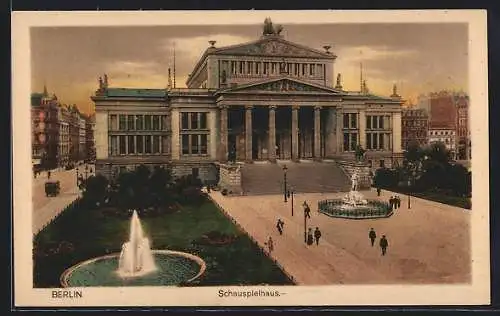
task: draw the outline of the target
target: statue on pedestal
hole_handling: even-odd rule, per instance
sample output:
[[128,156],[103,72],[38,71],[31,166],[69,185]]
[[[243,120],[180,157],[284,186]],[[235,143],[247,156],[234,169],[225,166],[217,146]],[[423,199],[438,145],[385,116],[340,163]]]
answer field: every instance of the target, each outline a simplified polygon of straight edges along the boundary
[[354,172],[351,177],[351,183],[352,183],[351,187],[351,191],[357,191],[358,185],[358,176],[356,172]]

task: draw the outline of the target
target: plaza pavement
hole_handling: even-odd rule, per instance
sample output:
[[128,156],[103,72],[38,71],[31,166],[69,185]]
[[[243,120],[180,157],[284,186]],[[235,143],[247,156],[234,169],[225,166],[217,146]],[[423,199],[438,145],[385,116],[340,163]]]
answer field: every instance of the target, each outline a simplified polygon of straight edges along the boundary
[[[33,234],[37,234],[41,230],[63,211],[65,207],[75,201],[80,194],[76,184],[76,168],[71,170],[57,169],[51,171],[51,176],[50,180],[47,177],[47,171],[42,172],[36,178],[32,178],[32,203],[33,207],[32,226]],[[60,181],[61,190],[59,195],[55,197],[46,197],[45,192],[45,182],[48,181]],[[83,165],[79,167],[79,174],[83,172],[85,177],[85,165]],[[95,170],[94,165],[89,165],[89,169]],[[87,176],[91,176],[91,173],[87,171]]]
[[[322,199],[342,197],[345,193],[319,194],[296,194],[294,201],[294,217],[291,216],[291,200],[284,204],[283,195],[255,196],[223,196],[220,192],[214,191],[209,193],[213,201],[244,230],[264,249],[266,240],[272,235],[275,250],[270,254],[299,285],[354,284],[410,284],[465,283],[470,281],[470,211],[422,199],[411,197],[411,209],[407,209],[407,196],[400,195],[402,201],[401,206],[392,217],[381,219],[353,220],[333,218],[317,212],[317,202]],[[306,199],[311,208],[311,219],[308,219],[307,228],[319,227],[322,233],[319,246],[307,246],[304,242],[304,216],[302,204]],[[386,202],[393,193],[383,190],[380,197],[373,191],[361,191],[369,199],[379,199]],[[386,256],[382,256],[378,245],[379,239],[383,234],[387,237],[389,245]],[[378,235],[375,246],[371,247],[368,232],[372,226]],[[278,217],[284,221],[284,233],[280,236],[276,228]]]

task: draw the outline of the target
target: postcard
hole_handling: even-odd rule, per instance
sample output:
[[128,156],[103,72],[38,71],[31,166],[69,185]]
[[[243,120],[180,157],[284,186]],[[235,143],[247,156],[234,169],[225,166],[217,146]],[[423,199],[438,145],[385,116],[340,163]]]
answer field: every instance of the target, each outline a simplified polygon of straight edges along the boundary
[[481,305],[490,303],[487,54],[486,13],[480,10],[384,11],[260,11],[12,12],[12,47],[14,188],[13,231],[15,305],[19,307],[252,306],[444,305]]

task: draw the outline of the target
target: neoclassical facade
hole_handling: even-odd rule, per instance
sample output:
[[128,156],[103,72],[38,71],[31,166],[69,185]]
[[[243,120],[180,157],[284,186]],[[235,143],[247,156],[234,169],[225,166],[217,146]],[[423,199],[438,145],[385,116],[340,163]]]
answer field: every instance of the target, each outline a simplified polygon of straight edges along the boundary
[[171,165],[177,175],[194,174],[205,180],[215,179],[216,163],[234,160],[246,163],[263,162],[274,163],[279,160],[299,161],[310,160],[352,160],[357,146],[365,147],[367,162],[374,167],[390,166],[401,157],[401,97],[394,91],[390,97],[375,96],[363,88],[358,92],[343,91],[340,73],[334,78],[334,64],[336,57],[327,46],[319,50],[287,41],[278,33],[265,29],[262,36],[253,42],[218,48],[212,40],[186,81],[187,88],[174,88],[170,81],[165,89],[134,89],[109,87],[107,75],[99,81],[99,88],[92,98],[96,107],[95,121],[96,172],[112,176],[123,170],[142,164]]

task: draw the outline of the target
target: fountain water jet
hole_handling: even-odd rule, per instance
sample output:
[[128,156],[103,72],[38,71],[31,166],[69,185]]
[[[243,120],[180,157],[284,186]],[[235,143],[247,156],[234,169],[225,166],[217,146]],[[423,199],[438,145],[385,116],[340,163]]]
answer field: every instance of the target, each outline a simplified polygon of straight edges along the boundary
[[156,270],[156,267],[153,254],[150,247],[150,243],[148,238],[144,237],[142,226],[136,210],[134,210],[131,220],[130,227],[130,234],[129,241],[124,243],[119,258],[119,263],[118,274],[122,277],[133,277],[142,276]]

